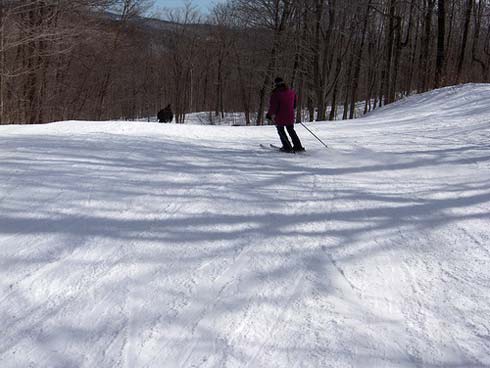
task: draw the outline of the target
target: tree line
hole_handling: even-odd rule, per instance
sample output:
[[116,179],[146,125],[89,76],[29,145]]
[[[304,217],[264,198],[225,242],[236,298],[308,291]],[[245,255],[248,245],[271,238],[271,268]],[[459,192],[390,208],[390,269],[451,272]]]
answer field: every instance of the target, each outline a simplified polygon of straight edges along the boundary
[[486,0],[232,0],[216,5],[209,15],[202,16],[191,3],[186,3],[179,9],[169,10],[158,19],[146,17],[151,5],[145,0],[0,0],[0,123],[41,123],[60,120],[144,119],[154,115],[162,107],[171,102],[178,122],[184,122],[187,113],[207,110],[211,122],[223,119],[227,113],[242,112],[245,124],[262,124],[274,76],[281,76],[298,92],[297,120],[350,119],[411,94],[453,84],[488,81],[490,61],[490,6]]

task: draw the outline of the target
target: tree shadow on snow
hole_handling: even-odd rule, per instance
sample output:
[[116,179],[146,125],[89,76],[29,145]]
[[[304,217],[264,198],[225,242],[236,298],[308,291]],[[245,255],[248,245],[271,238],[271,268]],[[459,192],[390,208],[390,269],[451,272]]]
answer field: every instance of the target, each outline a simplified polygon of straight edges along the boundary
[[[390,356],[376,355],[374,346],[355,347],[359,342],[384,338],[373,333],[378,329],[405,333],[406,325],[372,312],[349,270],[364,270],[358,266],[379,255],[407,251],[400,246],[412,245],[411,252],[426,252],[433,231],[489,218],[490,186],[488,175],[447,183],[435,183],[418,174],[444,166],[449,175],[452,169],[471,171],[467,165],[488,165],[490,149],[482,145],[448,149],[431,149],[392,153],[393,160],[382,162],[365,161],[359,166],[347,162],[267,153],[204,140],[198,142],[142,137],[105,137],[87,135],[82,137],[20,136],[1,141],[0,150],[8,153],[0,165],[0,177],[3,183],[0,199],[1,272],[9,281],[0,297],[1,318],[9,332],[0,342],[0,358],[20,348],[26,338],[42,358],[41,365],[76,366],[76,347],[109,366],[113,356],[121,353],[127,361],[157,366],[151,356],[162,354],[188,364],[212,351],[214,359],[223,366],[228,362],[265,366],[264,356],[274,357],[278,367],[285,355],[327,363],[327,357],[337,356],[339,361],[356,364],[362,361],[423,364],[432,367],[466,366],[484,367],[468,353],[455,362],[445,360],[431,365],[426,355],[414,356],[408,351]],[[308,325],[308,316],[325,316],[329,309],[346,311],[337,317],[345,330],[327,319],[322,325]],[[370,328],[355,330],[349,323],[367,323]],[[422,239],[405,239],[418,232]],[[329,336],[339,338],[325,346]]]

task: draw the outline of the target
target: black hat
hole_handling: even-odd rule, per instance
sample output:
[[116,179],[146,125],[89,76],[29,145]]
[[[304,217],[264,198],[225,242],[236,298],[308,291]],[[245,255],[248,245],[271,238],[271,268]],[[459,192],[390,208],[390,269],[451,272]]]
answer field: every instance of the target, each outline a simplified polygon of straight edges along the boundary
[[284,80],[280,77],[276,77],[274,81],[274,84],[277,86],[283,85],[284,84]]

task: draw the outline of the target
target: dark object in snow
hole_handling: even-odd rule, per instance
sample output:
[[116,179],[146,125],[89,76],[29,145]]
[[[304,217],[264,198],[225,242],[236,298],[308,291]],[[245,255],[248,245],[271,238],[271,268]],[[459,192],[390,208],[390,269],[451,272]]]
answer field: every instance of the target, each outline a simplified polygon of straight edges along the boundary
[[173,113],[171,107],[171,105],[169,104],[163,109],[158,112],[157,117],[160,123],[168,123],[172,121],[173,119]]
[[[284,151],[289,151],[293,150],[298,151],[304,150],[300,140],[295,131],[294,126],[295,119],[296,97],[296,92],[287,86],[282,78],[278,77],[274,81],[275,87],[271,94],[268,112],[267,112],[266,117],[269,121],[273,121],[276,126]],[[286,133],[285,128],[286,128],[292,141],[292,145]]]

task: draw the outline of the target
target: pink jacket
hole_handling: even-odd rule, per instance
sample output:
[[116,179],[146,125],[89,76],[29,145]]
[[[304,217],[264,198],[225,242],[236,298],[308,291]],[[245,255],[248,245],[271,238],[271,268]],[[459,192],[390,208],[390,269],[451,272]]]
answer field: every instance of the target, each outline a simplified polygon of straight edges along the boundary
[[284,86],[282,86],[275,89],[270,97],[270,101],[268,113],[269,116],[273,117],[274,121],[276,125],[281,126],[294,125],[295,119],[296,97],[295,91]]

